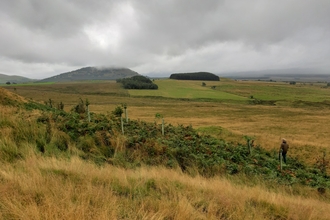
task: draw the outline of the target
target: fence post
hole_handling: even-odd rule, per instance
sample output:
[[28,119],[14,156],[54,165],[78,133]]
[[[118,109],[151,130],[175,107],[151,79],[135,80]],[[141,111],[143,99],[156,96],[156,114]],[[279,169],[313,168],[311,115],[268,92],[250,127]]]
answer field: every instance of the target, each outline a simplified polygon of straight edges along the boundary
[[279,154],[280,160],[280,168],[282,172],[282,149],[281,149]]
[[128,116],[127,107],[123,108],[125,109],[125,113],[126,123],[128,123]]
[[162,118],[162,134],[164,137],[164,118]]
[[121,116],[121,124],[122,134],[124,134],[124,127],[123,122],[123,118]]

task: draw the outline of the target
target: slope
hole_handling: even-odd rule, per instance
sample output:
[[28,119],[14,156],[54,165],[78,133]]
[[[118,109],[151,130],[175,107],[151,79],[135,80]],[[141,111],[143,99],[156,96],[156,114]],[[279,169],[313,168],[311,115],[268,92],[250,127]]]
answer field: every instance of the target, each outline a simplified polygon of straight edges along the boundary
[[3,84],[7,82],[14,83],[21,83],[34,81],[34,80],[29,78],[13,75],[9,75],[1,74],[0,72],[0,84]]
[[139,74],[127,68],[105,68],[89,67],[85,67],[80,69],[64,73],[48,78],[38,81],[39,82],[63,82],[72,81],[93,80],[113,80],[134,76]]

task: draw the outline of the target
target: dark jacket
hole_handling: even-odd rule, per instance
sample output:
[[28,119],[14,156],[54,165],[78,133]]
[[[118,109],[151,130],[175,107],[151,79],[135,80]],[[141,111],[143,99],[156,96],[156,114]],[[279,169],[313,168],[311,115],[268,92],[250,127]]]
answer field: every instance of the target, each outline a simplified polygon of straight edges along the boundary
[[282,142],[280,149],[280,151],[281,149],[283,153],[286,154],[289,148],[289,146],[286,142]]

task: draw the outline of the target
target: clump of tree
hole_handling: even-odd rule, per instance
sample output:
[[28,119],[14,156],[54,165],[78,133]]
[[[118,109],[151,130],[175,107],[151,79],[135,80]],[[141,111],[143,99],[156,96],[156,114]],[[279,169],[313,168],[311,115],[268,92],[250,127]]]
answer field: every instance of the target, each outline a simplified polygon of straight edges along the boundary
[[191,73],[175,73],[171,74],[170,79],[185,80],[199,80],[216,81],[220,81],[220,77],[212,73],[206,72],[193,72]]
[[158,86],[155,84],[148,78],[147,77],[138,75],[139,76],[134,76],[129,78],[117,79],[117,83],[122,83],[123,87],[126,89],[158,89]]

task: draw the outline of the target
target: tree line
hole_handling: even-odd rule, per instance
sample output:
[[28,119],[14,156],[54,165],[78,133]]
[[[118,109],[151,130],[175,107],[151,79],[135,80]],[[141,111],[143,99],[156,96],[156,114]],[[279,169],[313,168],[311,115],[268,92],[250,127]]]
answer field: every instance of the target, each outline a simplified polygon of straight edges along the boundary
[[158,89],[158,86],[155,84],[148,78],[147,77],[138,75],[139,76],[134,76],[129,78],[117,79],[117,83],[122,83],[123,87],[126,89]]
[[171,74],[170,79],[185,80],[199,80],[216,81],[220,81],[220,77],[212,73],[206,72],[193,72],[191,73],[175,73]]

